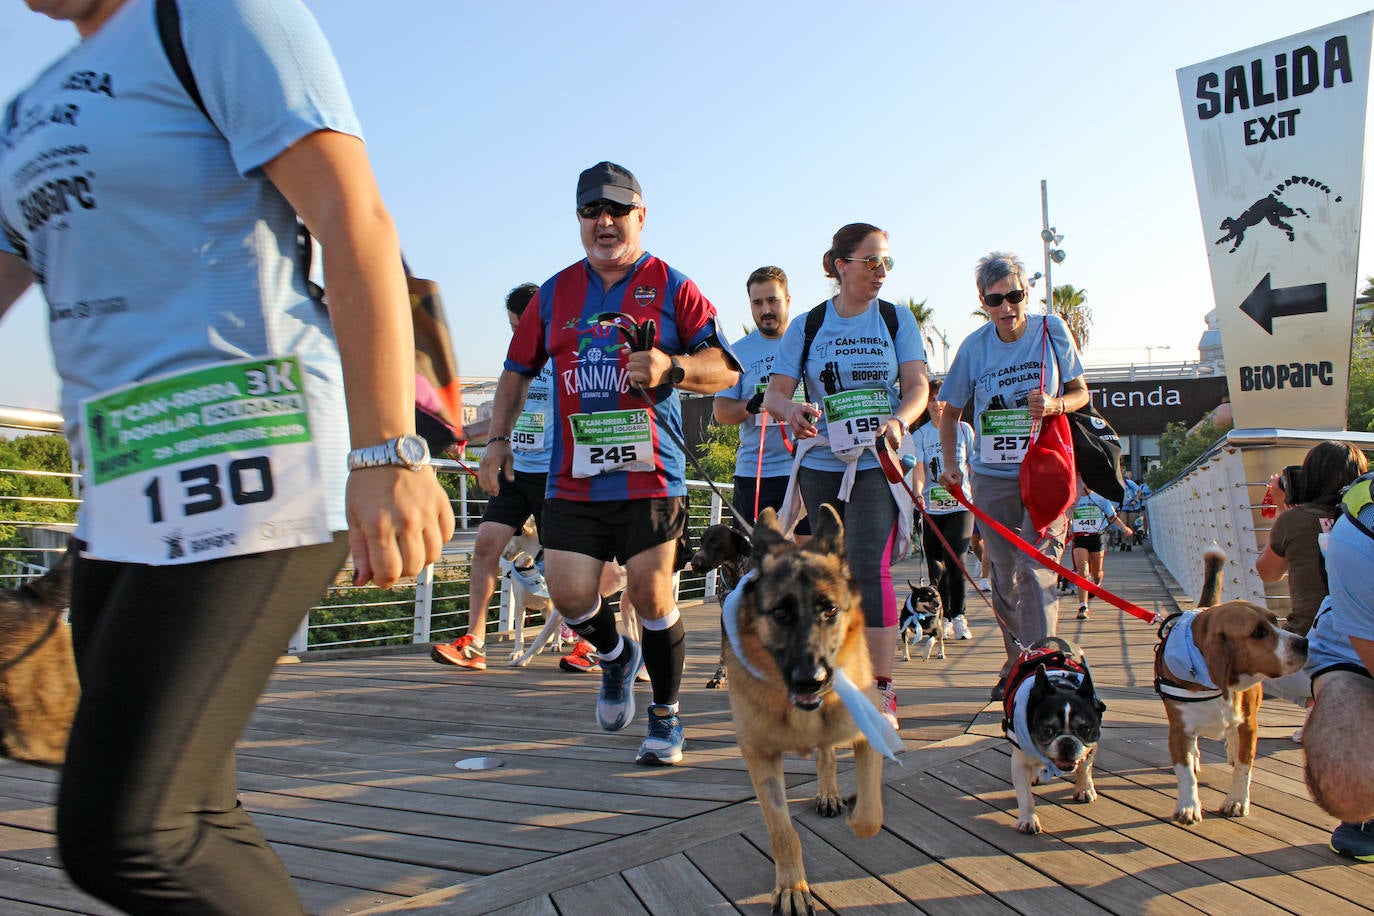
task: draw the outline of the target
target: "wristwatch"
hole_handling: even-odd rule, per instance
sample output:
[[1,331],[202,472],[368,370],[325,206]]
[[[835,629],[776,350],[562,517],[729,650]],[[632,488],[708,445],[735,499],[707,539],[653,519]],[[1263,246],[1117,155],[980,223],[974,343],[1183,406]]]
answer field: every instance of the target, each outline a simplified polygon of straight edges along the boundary
[[413,471],[419,471],[428,465],[430,454],[426,440],[414,434],[405,434],[389,440],[379,445],[355,449],[348,453],[348,467],[349,471],[382,466],[398,466],[405,467]]
[[685,378],[686,373],[676,356],[670,356],[671,367],[666,377],[668,383],[674,387],[678,386]]

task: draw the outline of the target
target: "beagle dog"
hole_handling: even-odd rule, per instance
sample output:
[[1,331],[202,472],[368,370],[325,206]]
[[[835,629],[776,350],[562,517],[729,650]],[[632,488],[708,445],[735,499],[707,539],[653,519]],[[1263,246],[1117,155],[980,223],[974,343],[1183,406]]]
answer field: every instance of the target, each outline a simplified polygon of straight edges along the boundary
[[1155,689],[1163,701],[1169,725],[1169,751],[1178,782],[1178,799],[1173,821],[1187,826],[1203,818],[1198,781],[1201,766],[1197,743],[1198,736],[1225,741],[1232,770],[1231,786],[1219,812],[1224,817],[1243,817],[1249,812],[1251,774],[1257,748],[1258,722],[1264,678],[1276,678],[1299,671],[1307,658],[1307,640],[1279,628],[1275,614],[1250,602],[1238,600],[1219,604],[1225,553],[1215,545],[1204,554],[1204,584],[1197,610],[1171,616],[1161,624],[1155,663]]

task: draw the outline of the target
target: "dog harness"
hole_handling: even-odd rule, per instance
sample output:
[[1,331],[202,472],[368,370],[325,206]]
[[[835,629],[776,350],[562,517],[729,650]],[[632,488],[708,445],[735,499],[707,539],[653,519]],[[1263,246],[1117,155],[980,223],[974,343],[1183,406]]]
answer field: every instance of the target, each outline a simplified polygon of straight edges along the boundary
[[[1191,625],[1199,611],[1189,611],[1172,615],[1165,619],[1158,630],[1160,640],[1155,649],[1155,690],[1161,698],[1184,702],[1205,702],[1224,696],[1225,692],[1212,681],[1206,661],[1193,639]],[[1193,688],[1168,676],[1167,672],[1187,672],[1192,683],[1202,685],[1202,689]]]
[[1034,685],[1034,672],[1043,665],[1046,675],[1055,686],[1067,686],[1077,690],[1086,679],[1091,683],[1090,675],[1086,666],[1066,656],[1062,650],[1050,647],[1023,650],[1009,674],[1004,703],[1003,731],[1007,738],[1024,753],[1041,764],[1046,779],[1069,774],[1056,766],[1030,738],[1027,714],[1028,697]]
[[[865,738],[874,749],[887,758],[896,760],[895,753],[907,748],[897,732],[866,695],[850,680],[842,667],[836,667],[835,672],[835,691]],[[739,637],[739,604],[745,591],[758,575],[758,570],[751,569],[722,603],[722,625],[734,655],[749,674],[758,680],[765,680],[764,675],[751,665],[741,647]]]

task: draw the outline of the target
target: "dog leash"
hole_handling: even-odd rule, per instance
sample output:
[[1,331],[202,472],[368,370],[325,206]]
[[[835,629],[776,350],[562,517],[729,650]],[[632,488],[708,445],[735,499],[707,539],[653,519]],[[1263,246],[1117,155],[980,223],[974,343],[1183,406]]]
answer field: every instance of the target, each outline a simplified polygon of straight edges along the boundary
[[1019,550],[1043,566],[1054,571],[1072,583],[1121,610],[1153,625],[1161,619],[1159,614],[1142,608],[1120,597],[1046,556],[1009,529],[969,502],[958,486],[947,488],[954,498],[973,513],[979,519],[1007,540]]
[[[685,456],[711,490],[731,512],[747,534],[752,535],[754,527],[735,506],[732,499],[727,499],[716,486],[711,477],[707,474],[683,440],[659,415],[652,397],[643,387],[637,385],[633,388],[641,397],[658,426],[667,433],[669,437]],[[641,324],[622,312],[602,312],[594,317],[596,323],[613,327],[620,332],[631,351],[645,351],[653,349],[656,344],[656,322],[650,317]]]
[[762,411],[756,471],[753,511],[753,515],[756,520],[759,512],[762,476],[762,468],[768,424],[768,415],[767,411]]

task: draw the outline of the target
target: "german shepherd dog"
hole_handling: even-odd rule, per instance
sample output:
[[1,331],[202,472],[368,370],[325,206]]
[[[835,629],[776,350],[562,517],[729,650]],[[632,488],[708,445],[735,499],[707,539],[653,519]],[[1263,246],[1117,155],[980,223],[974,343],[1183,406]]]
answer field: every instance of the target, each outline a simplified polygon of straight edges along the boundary
[[80,695],[74,661],[70,629],[63,616],[69,602],[69,561],[65,558],[42,577],[13,590],[0,591],[0,755],[27,763],[55,767],[63,762],[70,727]]
[[814,805],[821,816],[836,817],[843,809],[836,773],[835,747],[852,744],[857,774],[857,797],[849,825],[858,839],[876,835],[882,824],[881,757],[863,737],[833,688],[839,668],[877,704],[859,594],[845,559],[842,523],[832,506],[824,505],[812,540],[802,549],[784,538],[772,508],[761,513],[751,541],[756,577],[744,584],[738,604],[738,645],[743,661],[727,643],[731,709],[739,744],[763,812],[777,872],[771,909],[789,915],[815,912],[805,875],[799,838],[790,819],[782,766],[782,753],[815,754],[819,789]]

